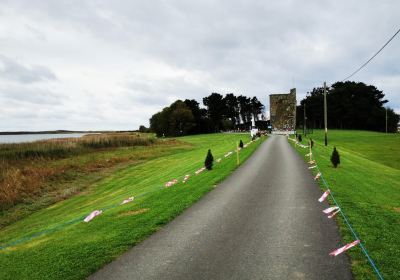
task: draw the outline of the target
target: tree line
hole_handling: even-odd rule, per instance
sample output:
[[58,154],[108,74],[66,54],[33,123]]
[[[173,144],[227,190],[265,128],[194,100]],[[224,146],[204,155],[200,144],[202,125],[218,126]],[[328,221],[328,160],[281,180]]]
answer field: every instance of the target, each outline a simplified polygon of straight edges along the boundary
[[[224,96],[218,93],[214,93],[202,99],[205,108],[201,108],[199,103],[195,99],[178,100],[155,114],[150,119],[150,130],[154,132],[159,136],[173,136],[193,134],[204,133],[218,132],[222,130],[243,129],[249,129],[253,117],[259,126],[266,126],[267,125],[263,115],[264,109],[264,105],[255,96],[251,98],[243,95],[236,96],[232,92]],[[141,125],[141,129],[146,129]]]
[[[391,109],[384,106],[388,101],[384,99],[385,94],[372,85],[367,85],[361,82],[345,81],[347,82],[335,82],[332,86],[327,88],[328,128],[341,129],[350,129],[380,131],[385,131],[386,111],[387,109],[387,124],[389,132],[396,132],[400,116]],[[300,101],[300,106],[297,106],[297,127],[303,127],[304,123],[304,105],[306,109],[306,126],[310,128],[324,128],[323,87],[317,87],[307,94],[306,98]]]

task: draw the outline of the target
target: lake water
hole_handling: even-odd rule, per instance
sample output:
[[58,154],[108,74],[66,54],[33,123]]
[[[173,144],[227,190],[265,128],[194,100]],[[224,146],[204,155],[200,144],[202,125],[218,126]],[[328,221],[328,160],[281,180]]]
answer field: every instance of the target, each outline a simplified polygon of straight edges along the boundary
[[39,140],[53,139],[56,138],[76,138],[81,137],[89,133],[67,133],[65,134],[30,134],[10,135],[0,135],[0,143],[14,143],[31,142]]

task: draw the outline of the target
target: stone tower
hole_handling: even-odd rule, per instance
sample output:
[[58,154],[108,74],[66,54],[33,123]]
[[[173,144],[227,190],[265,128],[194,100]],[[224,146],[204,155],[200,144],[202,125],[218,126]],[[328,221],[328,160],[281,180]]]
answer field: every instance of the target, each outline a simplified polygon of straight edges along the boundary
[[278,131],[283,131],[294,132],[296,127],[296,103],[297,105],[296,96],[296,89],[294,88],[290,90],[290,93],[280,94],[270,94],[270,119],[273,130]]

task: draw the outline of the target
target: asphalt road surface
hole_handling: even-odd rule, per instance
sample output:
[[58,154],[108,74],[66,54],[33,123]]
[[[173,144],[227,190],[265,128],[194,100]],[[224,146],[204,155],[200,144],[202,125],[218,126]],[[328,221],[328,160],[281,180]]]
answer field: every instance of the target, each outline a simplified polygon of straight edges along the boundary
[[251,158],[216,188],[162,229],[93,275],[88,279],[262,279],[338,279],[342,280],[351,279],[349,260],[345,254],[333,257],[328,254],[342,245],[335,220],[328,219],[322,212],[329,204],[317,202],[322,193],[314,180],[304,161],[288,143],[284,136],[272,136],[260,146]]

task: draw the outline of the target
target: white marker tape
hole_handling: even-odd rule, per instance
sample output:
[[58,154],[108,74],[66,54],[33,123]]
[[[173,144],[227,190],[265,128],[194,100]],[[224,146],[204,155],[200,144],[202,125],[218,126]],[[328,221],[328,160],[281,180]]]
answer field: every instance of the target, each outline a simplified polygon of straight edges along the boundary
[[344,252],[360,243],[360,240],[357,240],[344,246],[330,253],[329,255],[334,256],[336,256]]
[[318,180],[320,178],[321,174],[319,171],[314,178],[314,180]]
[[203,167],[201,168],[195,172],[195,175],[197,175],[204,171],[204,170],[207,168]]
[[310,165],[315,164],[317,162],[314,160],[312,160],[308,162]]
[[134,197],[129,197],[129,198],[122,201],[121,205],[131,202],[134,200]]
[[189,174],[185,175],[185,176],[182,182],[185,183],[186,183],[186,181],[190,178],[190,174]]
[[177,183],[178,181],[179,180],[175,179],[171,181],[170,181],[165,184],[165,187],[169,187]]
[[218,163],[220,163],[221,162],[221,158],[219,158],[215,161]]
[[318,167],[316,166],[317,165],[308,167],[308,169],[312,169]]
[[319,202],[323,202],[330,193],[330,192],[329,188],[328,190],[324,192],[322,196],[318,199]]
[[96,210],[92,212],[84,219],[84,222],[88,222],[95,218],[97,216],[101,214],[102,212],[102,210]]
[[226,157],[230,156],[233,152],[228,152],[228,153],[223,156]]
[[340,212],[340,209],[339,209],[327,217],[330,219],[336,215],[336,214]]
[[340,208],[336,206],[332,207],[330,207],[322,211],[324,212],[322,213],[329,214],[334,211]]
[[305,155],[306,157],[312,155],[312,153],[309,153]]

